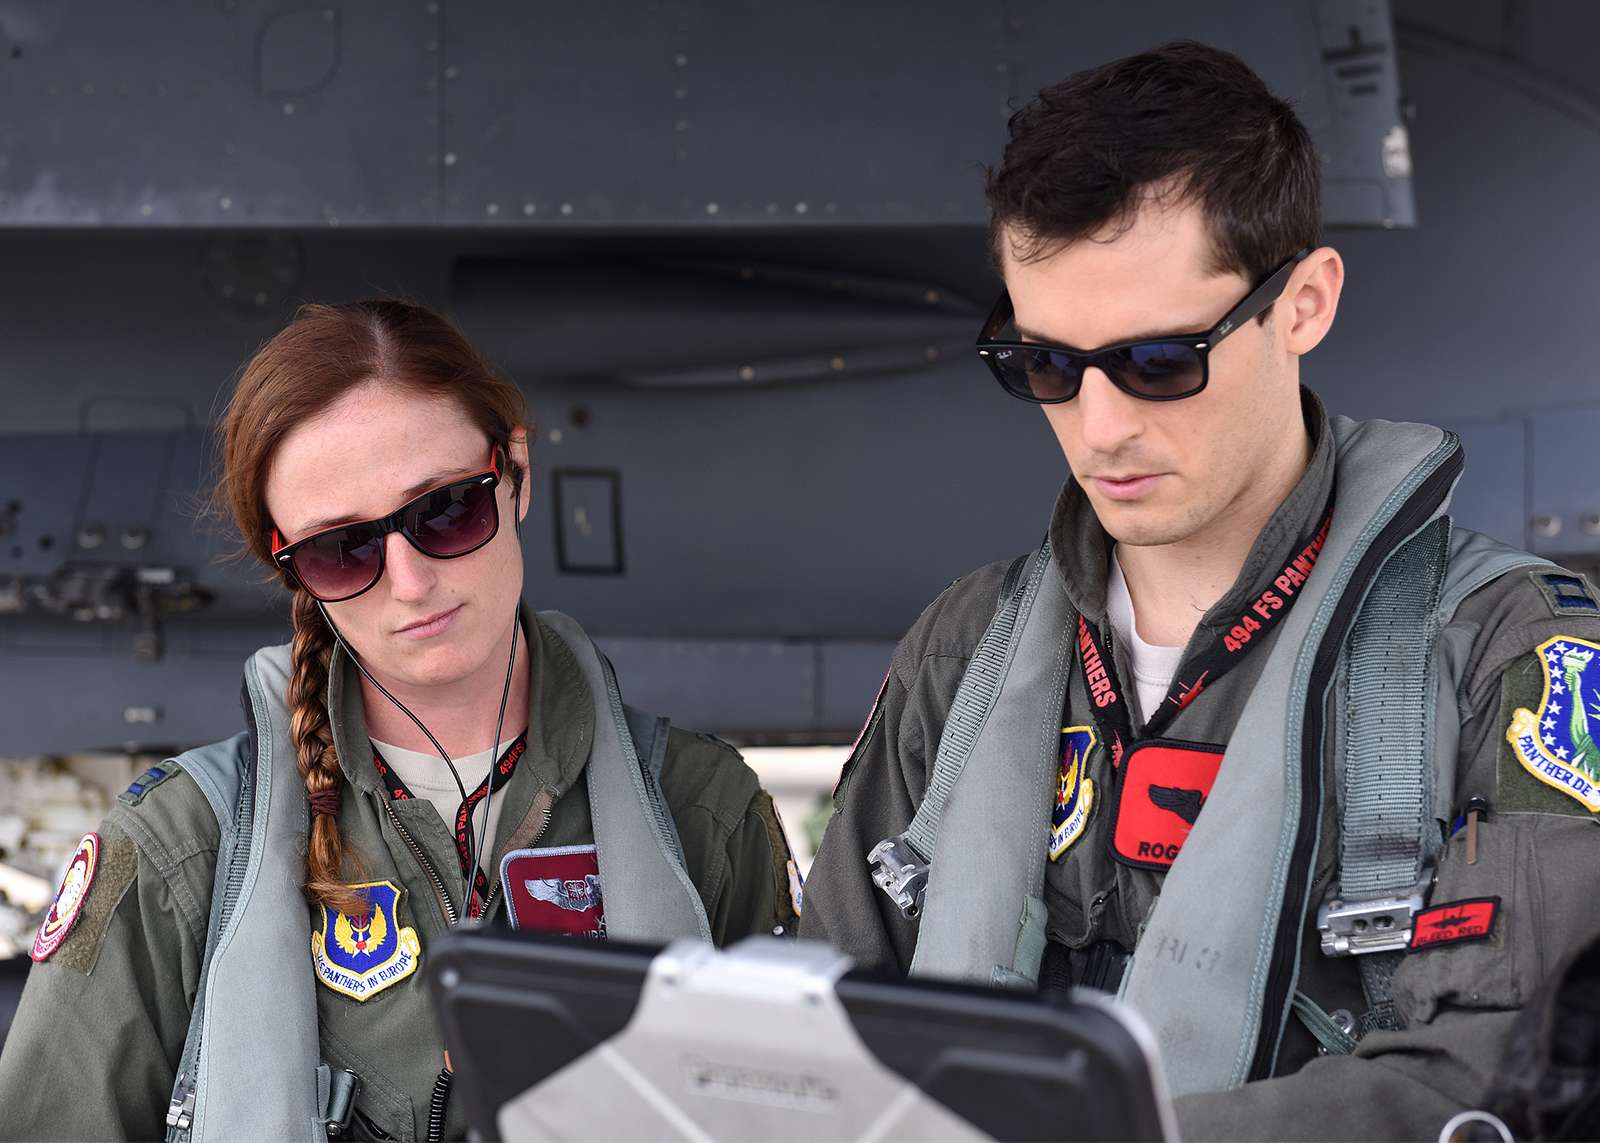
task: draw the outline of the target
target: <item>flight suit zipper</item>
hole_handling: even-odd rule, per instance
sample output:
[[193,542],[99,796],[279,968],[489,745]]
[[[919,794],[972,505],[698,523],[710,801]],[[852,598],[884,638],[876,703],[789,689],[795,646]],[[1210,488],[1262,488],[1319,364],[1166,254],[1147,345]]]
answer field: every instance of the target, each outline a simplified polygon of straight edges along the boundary
[[[525,839],[513,834],[511,849],[534,848],[549,828],[556,792],[551,791],[549,799],[539,811],[541,815],[537,828]],[[492,878],[490,891],[486,898],[481,916],[487,918],[490,914],[502,887],[502,881],[498,874]],[[541,786],[535,794],[533,805],[537,806],[547,787]]]
[[[449,928],[455,928],[459,920],[459,911],[449,897],[443,879],[420,846],[404,827],[388,799],[384,799],[383,805],[392,825],[425,873],[433,887]],[[552,815],[551,811],[554,799],[552,795],[549,805],[542,808],[542,816],[537,828],[526,842],[516,848],[534,847],[548,829]],[[490,891],[485,899],[481,916],[488,917],[502,887],[497,876],[492,879]]]
[[451,901],[442,878],[421,847],[404,827],[389,801],[386,797],[382,803],[392,825],[425,873],[433,887],[449,928],[455,928],[460,917],[457,908]]

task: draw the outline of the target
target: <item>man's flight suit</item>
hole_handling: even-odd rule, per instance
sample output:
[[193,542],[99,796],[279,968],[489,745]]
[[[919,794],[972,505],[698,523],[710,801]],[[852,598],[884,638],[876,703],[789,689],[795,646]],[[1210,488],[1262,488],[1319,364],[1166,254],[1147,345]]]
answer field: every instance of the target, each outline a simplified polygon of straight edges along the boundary
[[[103,842],[98,866],[77,924],[52,956],[33,967],[0,1064],[0,1138],[160,1138],[199,979],[219,838],[217,817],[191,776],[180,772],[138,796],[119,800],[99,830]],[[791,856],[768,797],[736,751],[713,738],[673,728],[659,782],[681,838],[685,861],[718,943],[794,928]],[[526,623],[532,675],[526,752],[495,797],[501,806],[492,871],[511,849],[580,845],[594,841],[583,771],[594,736],[594,707],[572,650],[539,620]],[[425,1134],[430,1093],[443,1063],[444,1044],[421,970],[358,1002],[317,983],[322,1059],[361,1078],[351,1130],[354,1137],[416,1139]],[[425,968],[431,941],[447,929],[447,913],[459,910],[462,880],[454,837],[430,801],[391,800],[373,764],[366,728],[334,724],[345,788],[338,826],[349,850],[360,856],[360,881],[388,880],[399,886],[398,925],[415,927]],[[449,906],[388,815],[391,808],[444,884]],[[461,1137],[466,1129],[460,1099],[450,1103],[445,1137]],[[485,922],[506,925],[503,890],[490,897]],[[321,910],[310,905],[313,932],[322,929]]]
[[[1505,734],[1517,710],[1539,710],[1543,681],[1537,647],[1561,635],[1600,644],[1600,612],[1561,608],[1526,571],[1512,571],[1465,598],[1449,626],[1465,631],[1472,647],[1459,693],[1462,720],[1454,807],[1482,795],[1489,812],[1479,823],[1476,862],[1466,863],[1466,830],[1458,828],[1440,855],[1432,904],[1499,896],[1502,907],[1487,941],[1443,944],[1405,954],[1392,982],[1401,1031],[1369,1031],[1352,1055],[1319,1057],[1317,1041],[1291,1018],[1271,1077],[1232,1091],[1186,1095],[1176,1101],[1184,1138],[1433,1138],[1451,1115],[1482,1100],[1516,1011],[1563,956],[1600,933],[1594,878],[1600,863],[1600,818],[1576,798],[1539,782],[1516,759]],[[807,880],[802,936],[830,941],[865,966],[908,971],[919,930],[872,881],[865,855],[880,841],[904,832],[924,796],[949,708],[978,642],[995,613],[1008,564],[1001,561],[959,580],[930,605],[897,648],[885,686],[834,793],[835,811]],[[1044,973],[1115,990],[1118,976],[1107,948],[1132,951],[1166,874],[1117,861],[1108,845],[1116,778],[1106,745],[1098,740],[1087,757],[1084,773],[1098,789],[1083,832],[1045,872],[1048,941]],[[1335,458],[1326,417],[1315,398],[1307,400],[1307,420],[1316,444],[1308,470],[1258,537],[1234,585],[1200,622],[1190,650],[1221,638],[1315,529],[1336,482]],[[1367,1009],[1356,957],[1330,958],[1321,953],[1315,914],[1337,872],[1339,821],[1330,750],[1326,756],[1321,832],[1302,943],[1298,990],[1329,1012],[1343,1009],[1359,1017]],[[1055,508],[1049,536],[1071,602],[1090,624],[1104,630],[1110,541],[1077,484],[1069,479]],[[1278,634],[1275,626],[1255,649],[1178,713],[1161,738],[1226,746]],[[1092,706],[1081,672],[1072,672],[1067,720],[1087,724]],[[1117,676],[1132,679],[1126,648],[1112,640]],[[940,861],[959,860],[941,847]]]

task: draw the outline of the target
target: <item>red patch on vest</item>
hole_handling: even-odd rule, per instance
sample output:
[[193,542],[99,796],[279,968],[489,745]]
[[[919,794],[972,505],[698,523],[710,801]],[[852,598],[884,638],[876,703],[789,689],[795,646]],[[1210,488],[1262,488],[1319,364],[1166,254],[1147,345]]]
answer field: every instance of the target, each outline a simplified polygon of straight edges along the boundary
[[1125,754],[1118,784],[1111,843],[1114,858],[1134,867],[1163,870],[1172,866],[1211,792],[1223,758],[1222,747],[1158,739],[1135,743]]
[[1500,903],[1500,897],[1489,897],[1451,902],[1421,911],[1414,916],[1410,949],[1419,950],[1439,945],[1486,939],[1491,935]]
[[605,936],[604,908],[595,845],[516,850],[506,854],[501,863],[501,877],[512,927],[517,929],[600,938]]

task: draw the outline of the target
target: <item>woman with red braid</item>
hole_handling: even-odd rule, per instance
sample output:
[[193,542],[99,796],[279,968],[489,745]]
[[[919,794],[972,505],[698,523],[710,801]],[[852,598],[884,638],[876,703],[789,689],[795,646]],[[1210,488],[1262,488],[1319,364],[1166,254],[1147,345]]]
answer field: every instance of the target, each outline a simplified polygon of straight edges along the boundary
[[[608,664],[571,618],[526,608],[519,526],[529,507],[529,415],[522,396],[441,316],[416,304],[374,300],[306,307],[246,365],[220,426],[222,471],[217,494],[250,551],[289,588],[293,631],[288,647],[262,649],[245,667],[246,732],[154,768],[136,781],[81,849],[34,947],[35,964],[0,1063],[0,1137],[36,1139],[270,1134],[325,1117],[333,1130],[371,1138],[458,1137],[465,1129],[420,968],[434,939],[463,920],[591,937],[732,939],[794,928],[793,864],[769,798],[732,748],[624,707]],[[331,1078],[359,1077],[353,1107],[340,1108],[339,1083],[317,1083],[319,1064]],[[36,1076],[74,1076],[69,1099]]]

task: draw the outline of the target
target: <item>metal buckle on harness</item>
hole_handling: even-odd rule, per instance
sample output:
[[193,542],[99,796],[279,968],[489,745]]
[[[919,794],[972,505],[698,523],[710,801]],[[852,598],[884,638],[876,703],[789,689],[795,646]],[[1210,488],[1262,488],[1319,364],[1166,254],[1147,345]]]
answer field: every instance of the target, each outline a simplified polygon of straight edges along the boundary
[[1428,866],[1420,880],[1408,895],[1353,901],[1332,898],[1318,909],[1317,922],[1323,955],[1332,957],[1355,956],[1377,953],[1404,951],[1410,945],[1414,916],[1425,908],[1433,877],[1433,870]]
[[929,867],[912,844],[906,833],[880,841],[867,855],[873,881],[887,894],[907,919],[916,919],[921,911],[928,878]]

